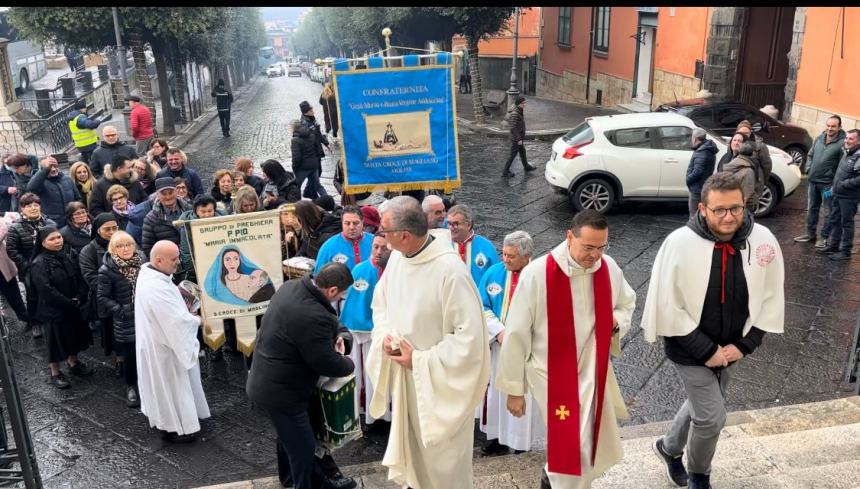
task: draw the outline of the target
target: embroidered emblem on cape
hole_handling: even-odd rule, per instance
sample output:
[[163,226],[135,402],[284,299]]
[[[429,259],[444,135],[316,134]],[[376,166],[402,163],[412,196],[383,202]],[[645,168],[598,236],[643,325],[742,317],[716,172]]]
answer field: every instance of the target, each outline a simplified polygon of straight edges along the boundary
[[494,282],[489,284],[488,284],[486,288],[486,291],[489,295],[494,297],[503,291],[503,289],[500,284]]
[[482,253],[479,253],[475,258],[475,264],[480,268],[484,268],[488,261],[487,257]]
[[348,258],[345,254],[339,253],[335,255],[334,255],[332,259],[333,262],[336,262],[342,264],[346,264]]
[[759,266],[764,267],[771,263],[774,259],[776,254],[773,246],[769,244],[760,244],[756,249],[756,256],[757,262]]
[[367,281],[363,279],[358,279],[360,280],[355,281],[353,285],[354,289],[360,292],[362,292],[368,289],[369,288],[369,284]]

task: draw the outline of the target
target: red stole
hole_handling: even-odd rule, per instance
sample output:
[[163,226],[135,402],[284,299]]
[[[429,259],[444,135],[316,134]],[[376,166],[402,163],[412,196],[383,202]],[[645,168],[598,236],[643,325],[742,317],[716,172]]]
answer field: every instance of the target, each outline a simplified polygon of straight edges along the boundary
[[[550,253],[546,264],[547,310],[549,345],[547,416],[548,443],[547,450],[548,470],[552,472],[578,476],[582,476],[582,465],[580,447],[580,410],[577,350],[573,303],[570,281]],[[591,466],[594,466],[597,449],[609,362],[609,353],[614,321],[613,316],[611,285],[607,263],[601,258],[601,266],[593,275],[594,306],[595,312],[595,337],[597,354],[596,381],[596,407],[594,424]]]
[[461,260],[468,265],[467,256],[466,258],[467,252],[467,245],[473,240],[475,236],[474,231],[470,235],[463,243],[455,242],[458,246],[458,250]]

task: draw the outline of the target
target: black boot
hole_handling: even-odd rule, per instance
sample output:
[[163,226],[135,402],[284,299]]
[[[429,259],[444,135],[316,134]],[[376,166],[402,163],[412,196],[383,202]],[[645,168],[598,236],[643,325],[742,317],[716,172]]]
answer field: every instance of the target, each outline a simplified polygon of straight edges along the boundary
[[509,447],[505,445],[499,443],[498,439],[493,439],[481,448],[481,453],[485,456],[491,456],[509,453]]

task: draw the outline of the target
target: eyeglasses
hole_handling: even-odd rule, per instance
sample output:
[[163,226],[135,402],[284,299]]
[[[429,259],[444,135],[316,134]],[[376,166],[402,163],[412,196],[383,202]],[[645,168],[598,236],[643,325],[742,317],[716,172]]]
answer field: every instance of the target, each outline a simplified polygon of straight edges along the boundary
[[128,199],[124,196],[121,196],[117,197],[111,198],[111,201],[114,202],[119,202],[123,200]]
[[734,206],[730,208],[718,208],[714,209],[709,207],[705,207],[709,210],[716,216],[721,218],[726,216],[727,213],[730,212],[732,216],[740,216],[743,212],[746,206]]
[[609,248],[611,246],[608,244],[598,247],[593,246],[589,245],[582,245],[581,248],[587,253],[594,253],[595,251],[600,253],[601,254],[605,253]]

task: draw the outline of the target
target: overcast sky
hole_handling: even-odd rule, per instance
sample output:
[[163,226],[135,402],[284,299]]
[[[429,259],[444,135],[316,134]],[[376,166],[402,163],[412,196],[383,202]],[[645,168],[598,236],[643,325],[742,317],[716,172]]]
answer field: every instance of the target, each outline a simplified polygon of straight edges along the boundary
[[262,10],[263,20],[265,21],[282,20],[297,21],[300,13],[304,10],[311,8],[309,7],[263,7]]

